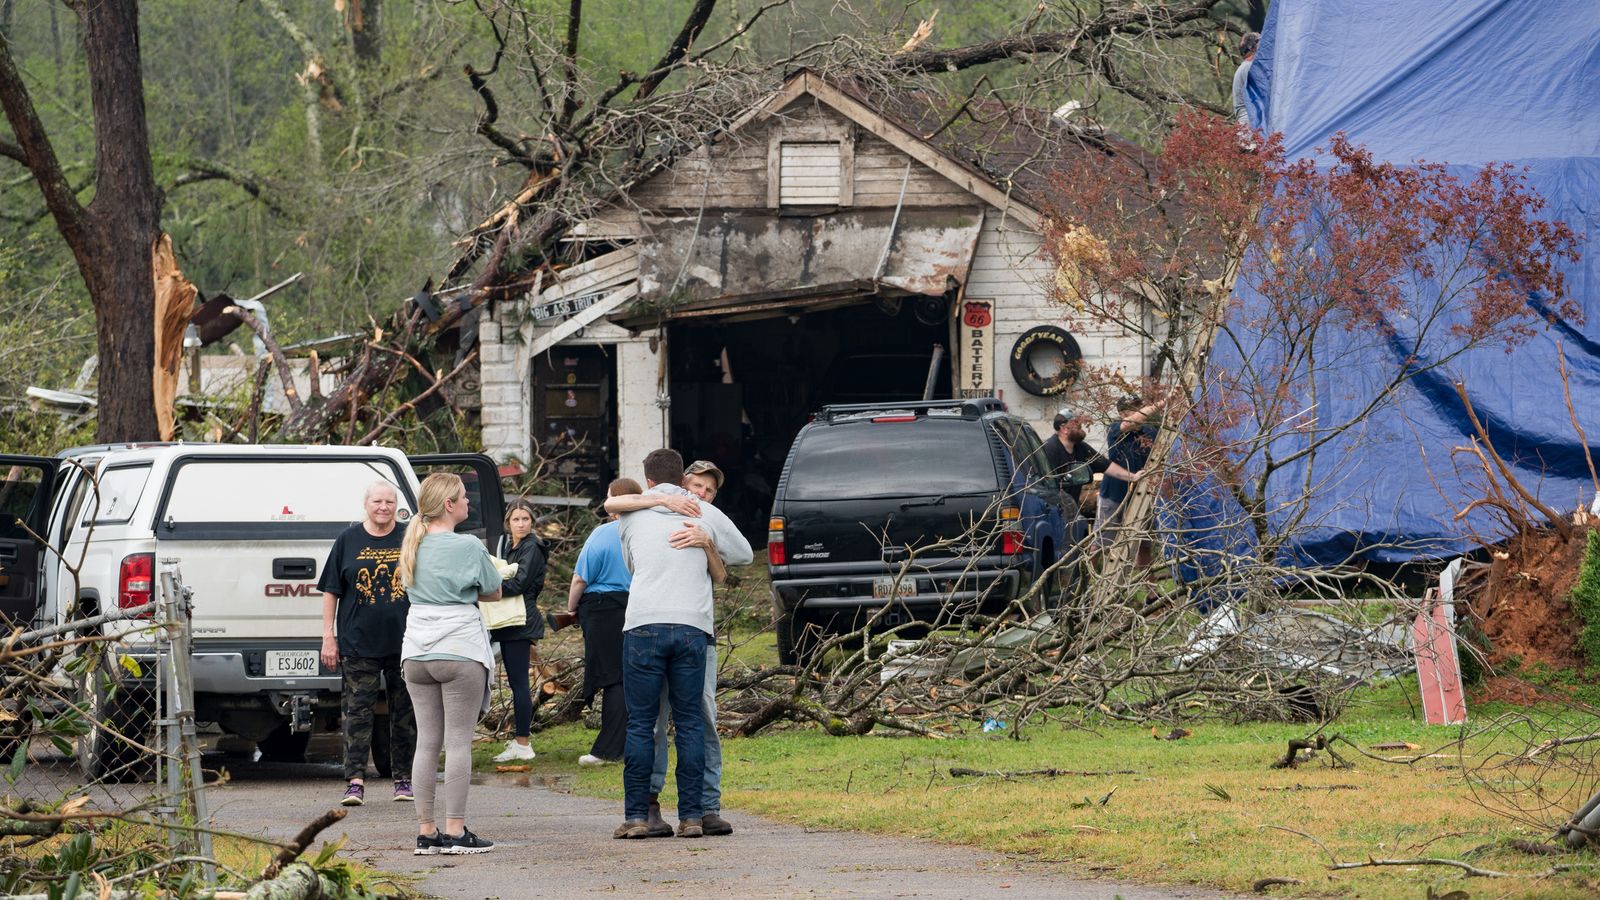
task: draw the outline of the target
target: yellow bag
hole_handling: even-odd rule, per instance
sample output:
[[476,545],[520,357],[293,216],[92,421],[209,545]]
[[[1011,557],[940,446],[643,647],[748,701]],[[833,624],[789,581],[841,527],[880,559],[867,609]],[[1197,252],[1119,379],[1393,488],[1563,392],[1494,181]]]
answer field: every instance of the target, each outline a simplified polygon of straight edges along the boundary
[[[486,628],[490,630],[526,625],[526,608],[522,595],[514,595],[491,601],[479,601],[478,606],[485,623]],[[504,578],[515,571],[512,565],[497,557],[490,557]]]

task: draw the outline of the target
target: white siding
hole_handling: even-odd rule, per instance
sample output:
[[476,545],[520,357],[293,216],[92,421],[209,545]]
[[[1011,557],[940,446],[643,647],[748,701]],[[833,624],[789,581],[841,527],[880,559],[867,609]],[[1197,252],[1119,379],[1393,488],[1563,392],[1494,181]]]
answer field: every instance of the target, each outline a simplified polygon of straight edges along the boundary
[[1014,343],[1031,327],[1051,324],[1065,329],[1075,337],[1088,366],[1136,377],[1145,374],[1144,352],[1139,337],[1125,333],[1119,328],[1094,325],[1074,318],[1072,311],[1050,302],[1047,280],[1052,277],[1050,262],[1042,250],[1040,236],[1024,228],[995,209],[990,209],[980,234],[965,292],[966,297],[995,301],[994,384],[1010,407],[1036,426],[1042,435],[1048,433],[1050,420],[1059,409],[1074,402],[1076,391],[1050,397],[1037,397],[1024,391],[1011,376],[1010,355]]

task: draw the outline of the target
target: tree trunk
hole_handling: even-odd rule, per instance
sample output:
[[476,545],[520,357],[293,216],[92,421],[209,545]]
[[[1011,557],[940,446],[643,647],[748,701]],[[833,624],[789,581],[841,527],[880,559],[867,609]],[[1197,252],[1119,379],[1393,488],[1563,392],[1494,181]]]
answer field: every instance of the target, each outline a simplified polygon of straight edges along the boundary
[[351,33],[352,46],[357,63],[364,66],[378,63],[381,58],[381,45],[382,41],[381,20],[382,0],[349,0],[346,10],[346,21]]
[[0,102],[59,231],[73,253],[96,313],[99,361],[97,438],[107,442],[154,440],[159,436],[154,403],[154,292],[151,252],[160,231],[161,193],[154,180],[144,111],[136,0],[98,0],[80,7],[95,129],[97,178],[95,199],[87,208],[80,205],[61,171],[57,157],[6,46],[0,43]]
[[152,250],[160,234],[161,193],[154,180],[144,106],[136,0],[105,0],[84,5],[85,45],[95,123],[97,180],[95,198],[87,208],[92,257],[85,275],[96,312],[100,363],[96,437],[103,441],[150,440],[159,438],[152,381],[155,366]]

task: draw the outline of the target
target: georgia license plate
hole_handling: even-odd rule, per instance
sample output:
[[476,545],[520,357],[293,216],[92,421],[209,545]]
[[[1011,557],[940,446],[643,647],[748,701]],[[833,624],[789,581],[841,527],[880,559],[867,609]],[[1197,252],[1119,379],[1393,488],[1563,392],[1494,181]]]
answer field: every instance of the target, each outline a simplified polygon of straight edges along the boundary
[[265,655],[265,676],[270,677],[279,677],[316,676],[319,672],[318,652],[313,650],[304,651],[267,651]]
[[895,576],[878,576],[873,579],[873,598],[878,599],[899,599],[911,597],[916,594],[916,586],[915,579],[908,576],[897,580]]

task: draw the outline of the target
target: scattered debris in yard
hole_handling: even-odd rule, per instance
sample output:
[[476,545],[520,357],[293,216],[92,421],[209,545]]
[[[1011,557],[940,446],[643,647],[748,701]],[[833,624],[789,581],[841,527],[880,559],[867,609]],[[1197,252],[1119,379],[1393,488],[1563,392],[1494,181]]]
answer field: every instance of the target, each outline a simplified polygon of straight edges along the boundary
[[1029,777],[1063,777],[1067,776],[1084,777],[1097,777],[1113,775],[1125,775],[1138,774],[1135,770],[1112,770],[1096,771],[1049,768],[1014,771],[992,771],[961,767],[953,767],[948,771],[952,777],[988,777],[1006,779]]
[[1106,794],[1096,801],[1084,796],[1081,801],[1071,803],[1070,808],[1075,809],[1079,809],[1099,807],[1102,808],[1108,805],[1118,787],[1114,786]]
[[1171,741],[1177,741],[1191,736],[1194,733],[1188,729],[1176,727],[1163,736],[1158,729],[1153,727],[1151,730],[1152,737],[1156,740]]
[[1333,742],[1344,740],[1340,735],[1328,736],[1319,735],[1306,739],[1290,739],[1287,743],[1287,750],[1283,757],[1272,764],[1271,769],[1294,768],[1299,764],[1314,759],[1317,751],[1325,751],[1331,760],[1330,765],[1342,768],[1352,768],[1351,764],[1338,755],[1332,748]]

